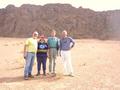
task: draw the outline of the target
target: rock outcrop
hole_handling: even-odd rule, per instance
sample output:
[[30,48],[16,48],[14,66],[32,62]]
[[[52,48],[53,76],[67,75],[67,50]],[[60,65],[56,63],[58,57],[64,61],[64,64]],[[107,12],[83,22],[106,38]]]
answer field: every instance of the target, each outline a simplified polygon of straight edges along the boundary
[[120,35],[120,24],[119,26],[120,20],[120,10],[110,11],[98,12],[92,11],[94,10],[86,9],[81,7],[77,8],[70,6],[72,5],[66,4],[47,4],[43,6],[37,5],[31,5],[25,4],[20,7],[16,7],[13,5],[9,5],[5,8],[4,9],[0,9],[0,36],[7,37],[29,37],[33,31],[37,30],[40,34],[43,33],[47,36],[49,36],[52,29],[54,29],[57,31],[57,35],[60,37],[62,30],[66,29],[71,36],[75,38],[87,38],[106,39],[118,39],[120,38],[119,33]]

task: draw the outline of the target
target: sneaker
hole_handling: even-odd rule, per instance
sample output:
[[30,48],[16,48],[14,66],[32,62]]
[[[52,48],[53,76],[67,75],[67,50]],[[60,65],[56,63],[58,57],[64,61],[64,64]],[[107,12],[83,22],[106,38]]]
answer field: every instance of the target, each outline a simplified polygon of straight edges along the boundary
[[46,76],[46,73],[43,73],[44,76]]
[[37,76],[41,75],[40,74],[39,70],[38,73],[35,75]]
[[28,80],[28,77],[24,77],[24,80]]
[[43,75],[46,76],[46,72],[47,71],[43,70]]
[[52,73],[52,75],[56,75],[56,73]]
[[28,75],[28,77],[33,78],[35,77],[32,75]]
[[71,73],[71,74],[68,75],[72,77],[73,77],[75,76]]
[[36,76],[39,76],[40,74],[41,73],[37,73]]

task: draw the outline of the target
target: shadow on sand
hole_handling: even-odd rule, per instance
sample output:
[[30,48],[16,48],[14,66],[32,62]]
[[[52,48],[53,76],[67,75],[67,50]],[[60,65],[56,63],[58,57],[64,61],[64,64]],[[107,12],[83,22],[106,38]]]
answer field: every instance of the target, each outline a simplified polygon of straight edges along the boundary
[[35,80],[39,80],[45,82],[43,81],[47,82],[51,82],[56,81],[63,78],[63,76],[59,74],[60,75],[48,75],[48,74],[45,76],[42,75],[38,76],[34,76],[34,78],[29,78],[29,80],[24,80],[23,76],[11,77],[1,77],[0,79],[0,83],[8,83],[17,82],[30,81]]

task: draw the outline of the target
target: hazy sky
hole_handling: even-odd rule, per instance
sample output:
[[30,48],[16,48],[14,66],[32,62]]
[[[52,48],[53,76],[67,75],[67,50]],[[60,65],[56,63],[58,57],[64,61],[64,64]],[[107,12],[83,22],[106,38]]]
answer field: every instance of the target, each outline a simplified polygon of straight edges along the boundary
[[23,4],[28,4],[43,5],[49,3],[65,3],[72,4],[72,6],[77,7],[83,6],[81,7],[85,8],[89,8],[93,10],[100,11],[109,10],[120,9],[120,0],[0,0],[0,8],[5,8],[8,4],[12,4],[18,7],[22,5]]

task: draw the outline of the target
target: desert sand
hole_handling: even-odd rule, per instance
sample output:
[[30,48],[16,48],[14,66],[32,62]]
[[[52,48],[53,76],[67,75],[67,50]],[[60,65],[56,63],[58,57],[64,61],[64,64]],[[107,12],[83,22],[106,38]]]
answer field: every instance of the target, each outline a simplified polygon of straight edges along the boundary
[[[58,56],[56,63],[56,69],[57,75],[55,76],[49,76],[51,75],[44,76],[42,75],[38,77],[36,75],[35,78],[28,80],[27,81],[23,79],[24,66],[23,49],[25,39],[17,38],[2,38],[1,36],[0,41],[0,90],[120,90],[120,45],[120,41],[111,41],[109,40],[103,41],[95,39],[82,39],[74,41],[76,42],[76,43],[75,47],[71,50],[72,54],[72,62],[74,70],[75,75],[74,77],[64,76],[63,73],[63,66],[62,61],[60,56]],[[35,62],[33,70],[33,75],[37,74],[36,67],[36,62]],[[48,71],[48,66],[47,67],[47,73]],[[48,65],[48,61],[47,60],[47,65]]]

